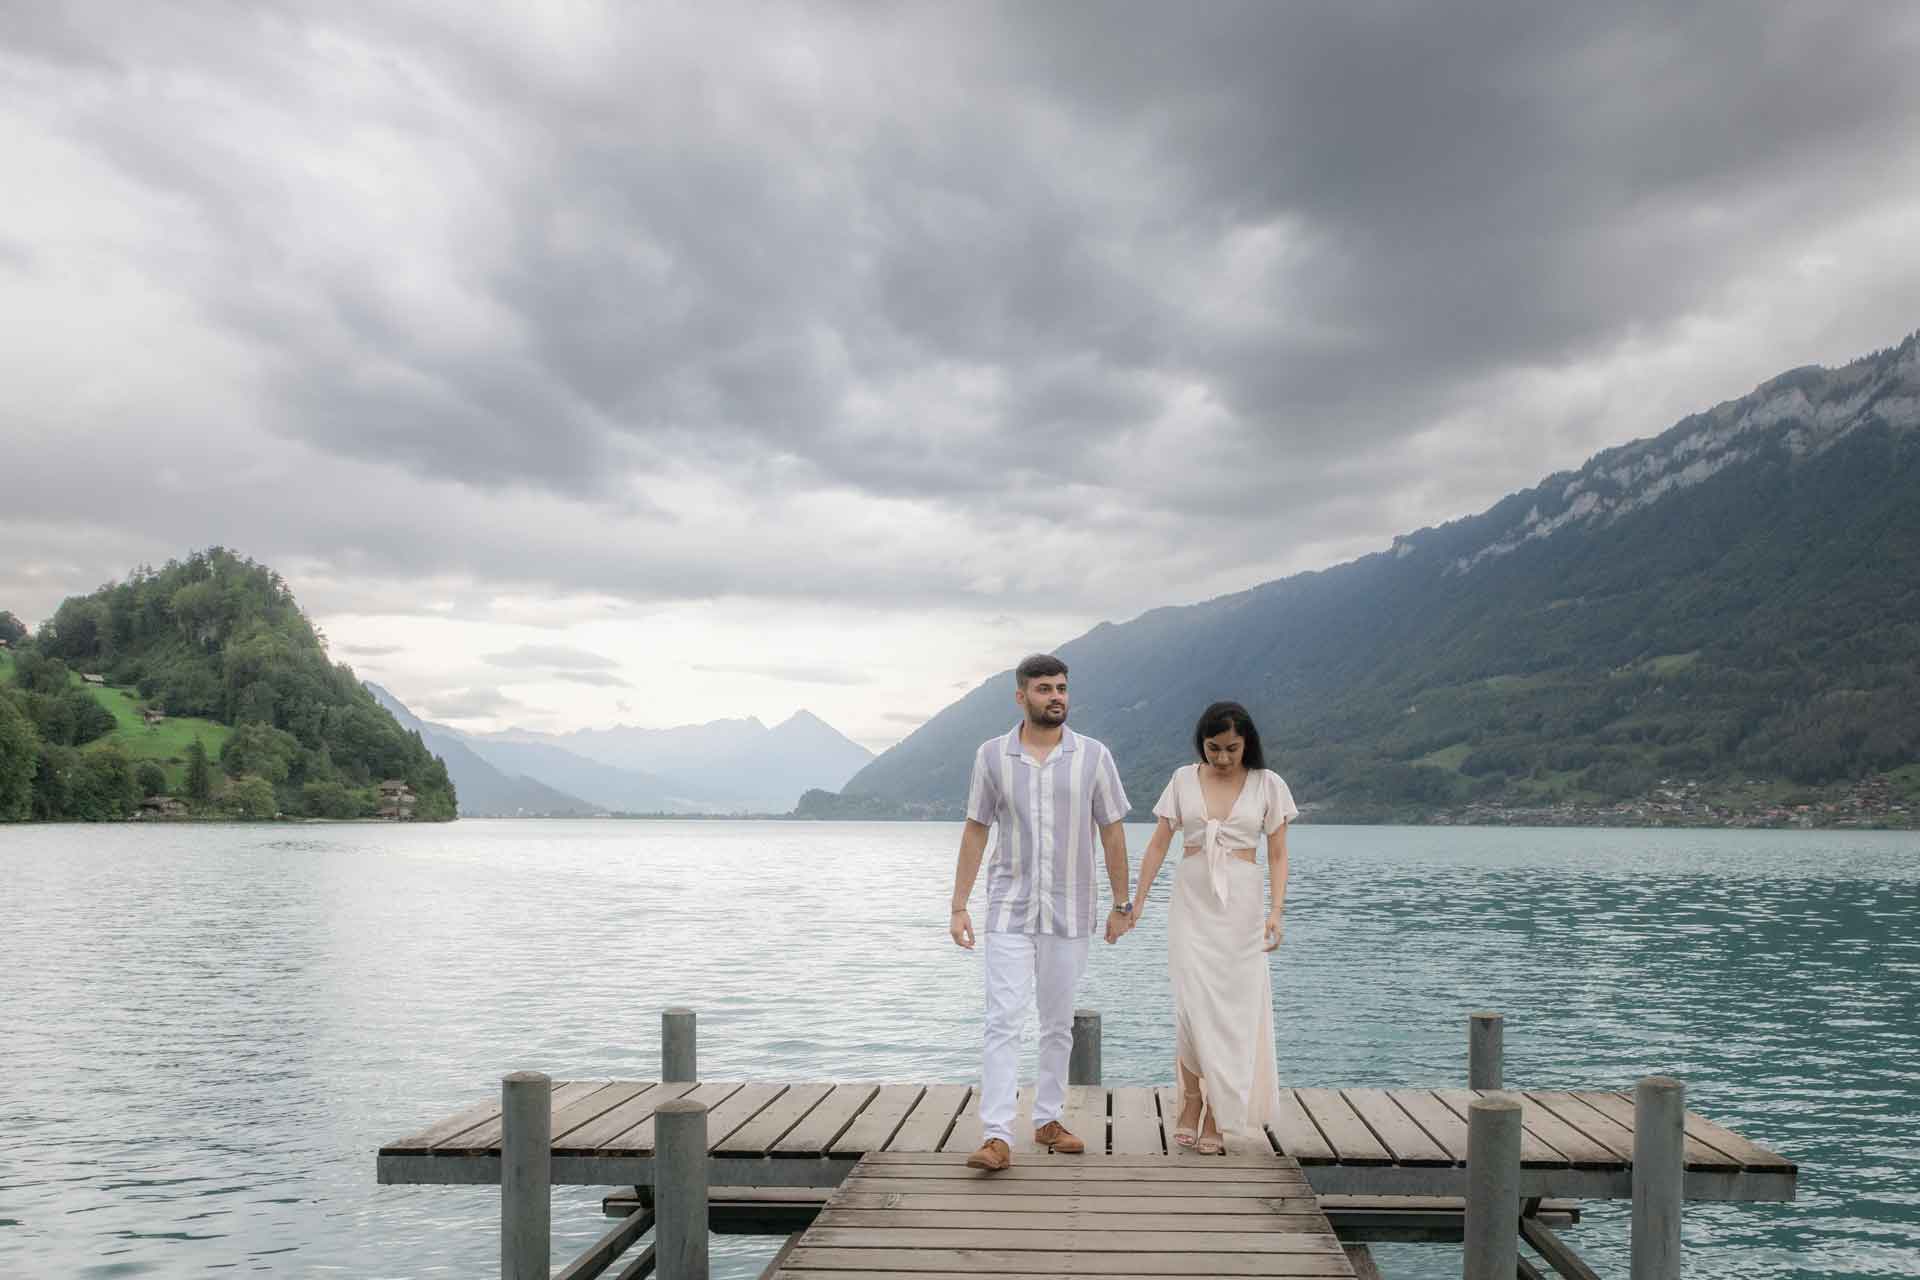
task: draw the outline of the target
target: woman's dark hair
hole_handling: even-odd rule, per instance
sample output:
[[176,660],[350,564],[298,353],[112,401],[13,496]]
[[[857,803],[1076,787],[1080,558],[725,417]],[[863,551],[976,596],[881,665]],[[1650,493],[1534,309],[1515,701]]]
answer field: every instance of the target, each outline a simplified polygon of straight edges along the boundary
[[1231,701],[1211,703],[1201,715],[1194,730],[1194,748],[1197,758],[1205,760],[1205,740],[1231,730],[1235,731],[1245,740],[1242,763],[1249,770],[1264,770],[1266,766],[1259,733],[1249,714],[1241,704]]

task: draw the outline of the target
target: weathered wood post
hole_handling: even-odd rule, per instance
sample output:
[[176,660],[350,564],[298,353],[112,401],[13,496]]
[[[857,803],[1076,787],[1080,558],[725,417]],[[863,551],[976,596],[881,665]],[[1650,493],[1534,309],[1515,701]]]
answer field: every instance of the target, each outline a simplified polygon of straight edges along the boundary
[[1081,1009],[1074,1012],[1068,1079],[1069,1085],[1100,1085],[1102,1074],[1101,1014],[1097,1011]]
[[682,1099],[662,1103],[656,1111],[655,1191],[655,1237],[660,1280],[709,1280],[707,1105]]
[[501,1267],[502,1280],[546,1280],[550,1273],[551,1239],[551,1080],[544,1072],[520,1071],[502,1078]]
[[661,1081],[666,1082],[693,1082],[697,1080],[697,1018],[694,1010],[683,1007],[672,1007],[662,1013],[662,1068]]
[[1630,1273],[1632,1280],[1678,1280],[1682,1271],[1681,1238],[1681,1210],[1684,1188],[1684,1084],[1669,1077],[1653,1076],[1639,1080],[1635,1092],[1635,1122],[1633,1151]]
[[1521,1103],[1509,1095],[1501,1094],[1474,1100],[1469,1106],[1468,1185],[1464,1226],[1464,1280],[1511,1280],[1518,1271],[1519,1182],[1522,1123]]
[[1469,1028],[1469,1088],[1476,1089],[1503,1089],[1503,1015],[1491,1012],[1477,1012],[1470,1015]]

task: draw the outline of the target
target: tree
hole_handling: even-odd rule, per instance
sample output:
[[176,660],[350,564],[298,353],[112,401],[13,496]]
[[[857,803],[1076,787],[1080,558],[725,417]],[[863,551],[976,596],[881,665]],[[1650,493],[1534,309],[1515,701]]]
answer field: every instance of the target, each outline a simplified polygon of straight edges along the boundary
[[248,776],[238,779],[226,792],[226,806],[239,818],[253,820],[264,820],[274,818],[276,811],[276,803],[272,784],[265,779],[255,776]]
[[107,744],[80,754],[73,772],[68,816],[86,821],[112,821],[130,817],[137,806],[134,771],[130,760],[117,746]]
[[25,820],[32,815],[33,783],[38,764],[39,741],[31,725],[6,695],[0,695],[0,821]]
[[26,639],[29,633],[24,624],[10,611],[0,610],[0,640],[11,646],[18,646]]
[[186,789],[188,797],[195,805],[202,805],[208,802],[211,796],[211,774],[207,753],[200,739],[196,737],[187,749],[187,766]]
[[166,776],[160,766],[151,761],[143,761],[136,769],[136,779],[138,790],[142,796],[158,796],[167,794]]

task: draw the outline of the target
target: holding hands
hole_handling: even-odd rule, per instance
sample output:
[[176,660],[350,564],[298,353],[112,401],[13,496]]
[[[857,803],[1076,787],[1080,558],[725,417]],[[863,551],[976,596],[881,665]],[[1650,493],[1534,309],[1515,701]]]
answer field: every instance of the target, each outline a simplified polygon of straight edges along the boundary
[[1133,929],[1137,922],[1133,911],[1123,911],[1116,906],[1108,915],[1105,928],[1105,941],[1110,945],[1115,943]]

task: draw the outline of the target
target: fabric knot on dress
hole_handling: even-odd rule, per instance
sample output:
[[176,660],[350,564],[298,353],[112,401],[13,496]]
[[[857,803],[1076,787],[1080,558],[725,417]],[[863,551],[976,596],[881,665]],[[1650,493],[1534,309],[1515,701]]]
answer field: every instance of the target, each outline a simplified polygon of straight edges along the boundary
[[1217,900],[1224,905],[1228,901],[1227,854],[1220,840],[1223,820],[1209,818],[1206,824],[1202,847],[1207,866],[1210,885]]

